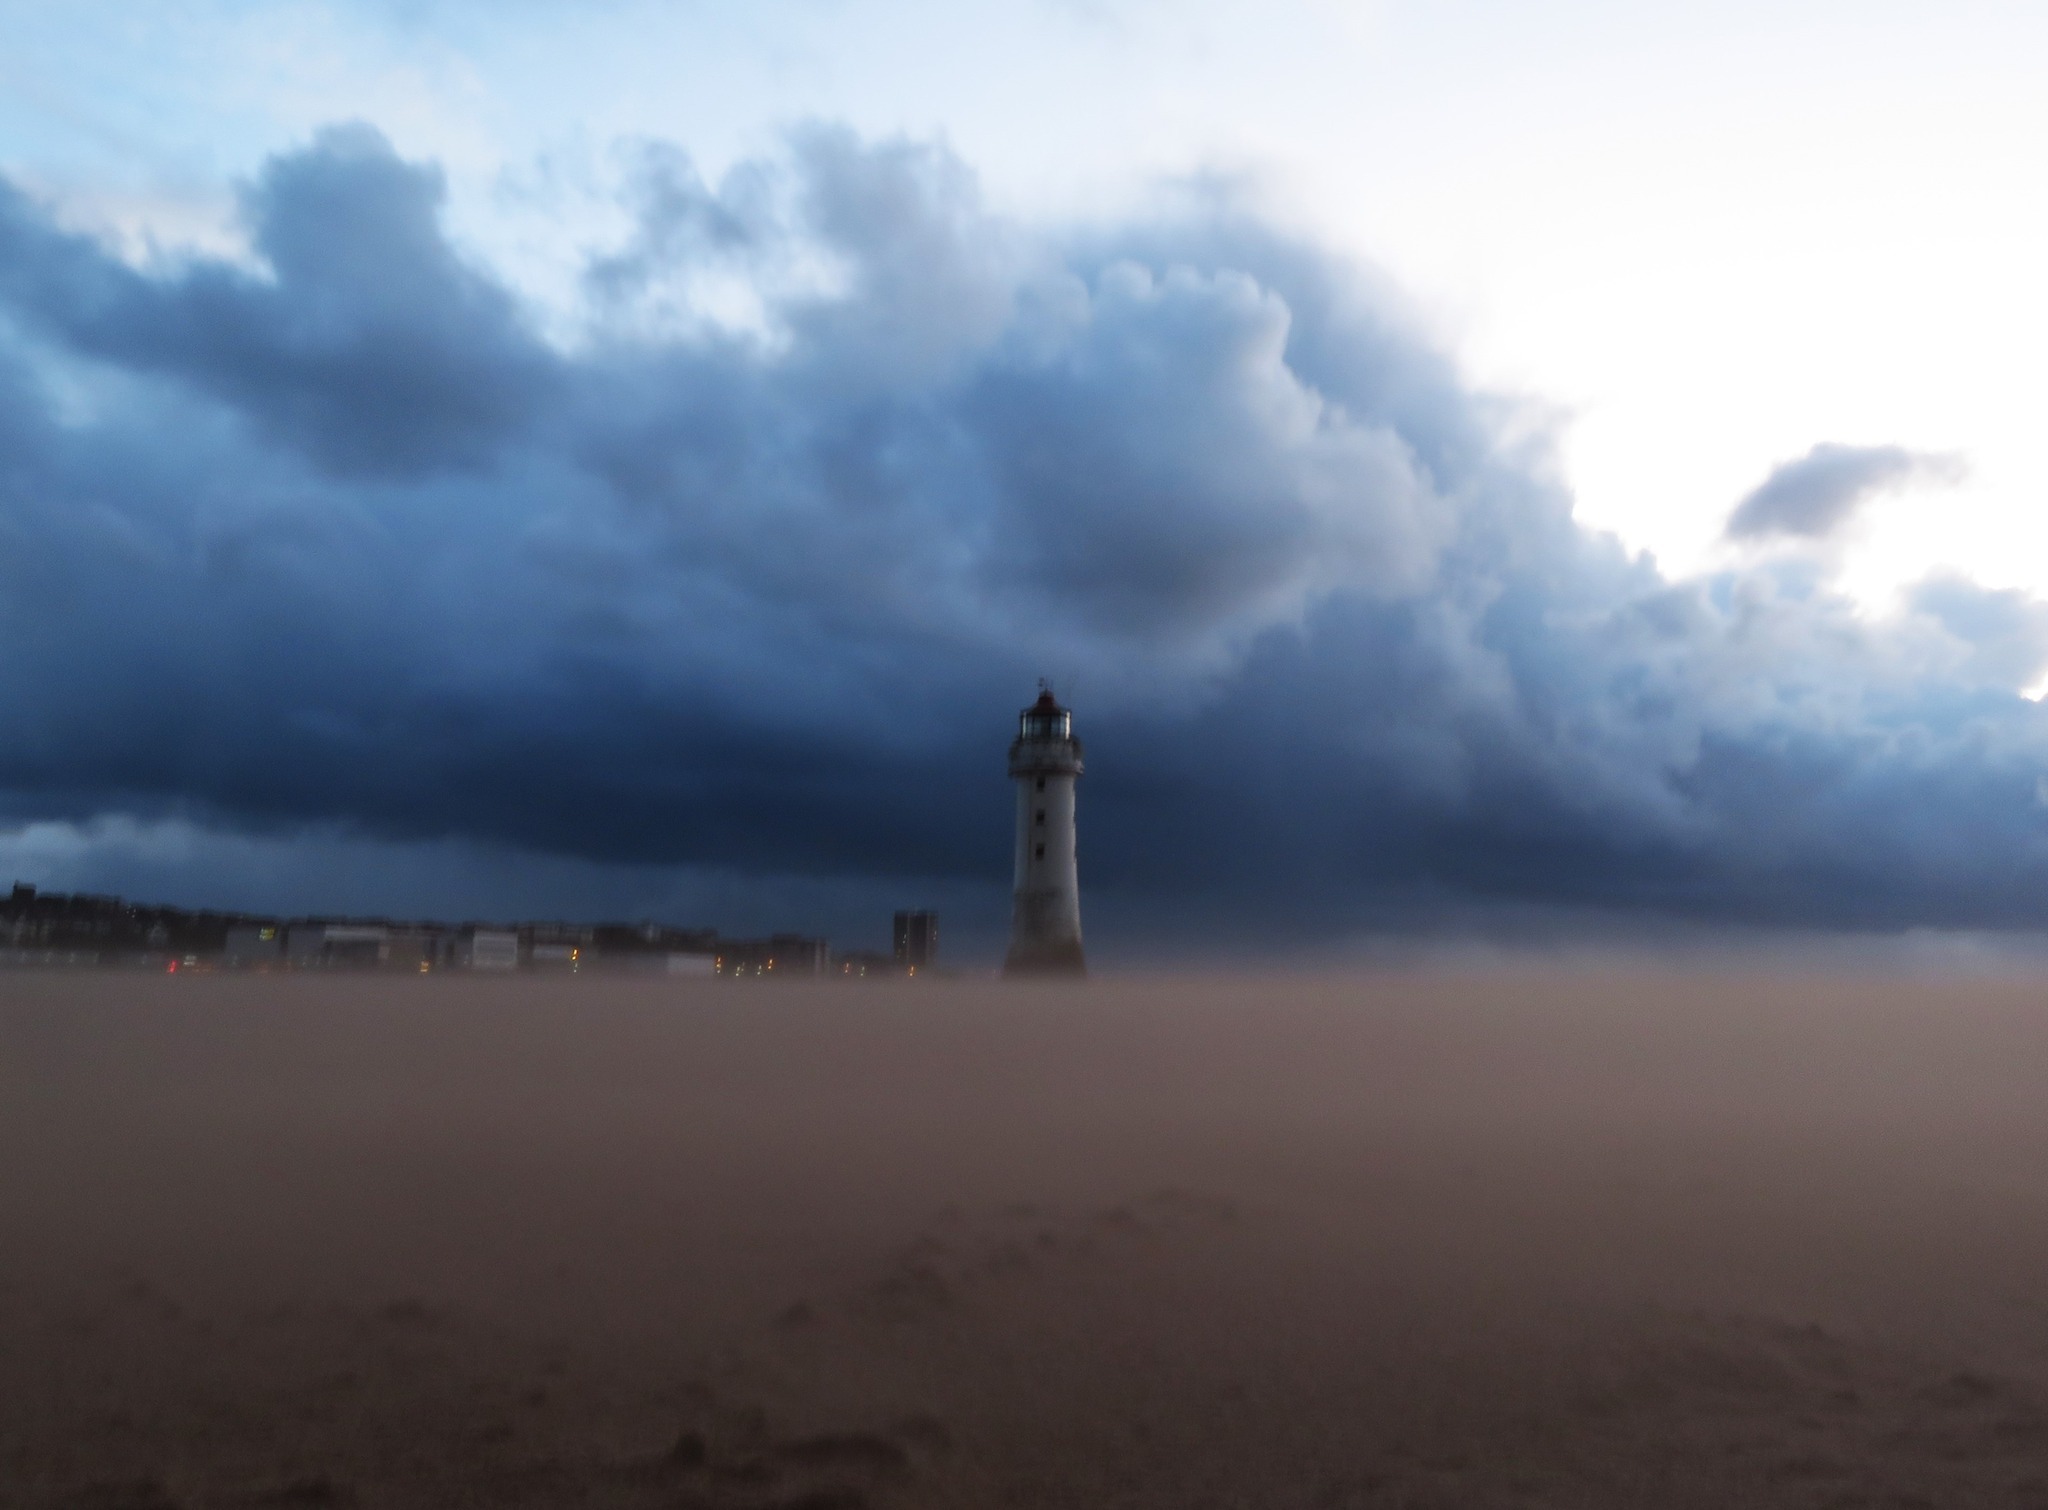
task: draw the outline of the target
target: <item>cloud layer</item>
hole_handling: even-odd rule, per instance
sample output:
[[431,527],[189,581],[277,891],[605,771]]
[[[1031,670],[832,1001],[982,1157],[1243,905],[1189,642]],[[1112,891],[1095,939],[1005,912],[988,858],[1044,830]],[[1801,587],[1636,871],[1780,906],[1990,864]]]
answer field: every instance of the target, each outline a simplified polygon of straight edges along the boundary
[[1913,452],[1897,446],[1859,447],[1820,442],[1805,455],[1775,467],[1766,479],[1740,502],[1728,521],[1727,536],[1742,539],[1784,536],[1818,539],[1834,534],[1873,496],[1917,482],[1961,480],[1962,464],[1954,457]]
[[[1505,403],[1471,391],[1370,275],[1217,202],[1102,227],[1029,228],[986,213],[969,169],[937,148],[816,127],[711,186],[672,148],[648,149],[632,237],[591,257],[583,337],[550,344],[504,282],[449,244],[435,169],[399,160],[369,127],[341,126],[269,166],[244,192],[249,258],[132,265],[0,186],[0,792],[16,821],[164,820],[275,839],[303,831],[612,865],[871,884],[882,907],[912,881],[999,888],[1008,858],[1001,747],[1038,674],[1060,677],[1089,739],[1083,882],[1126,927],[1255,947],[1533,906],[1773,925],[2030,927],[2048,918],[2048,828],[2037,795],[2048,725],[2019,691],[2048,659],[2035,605],[1958,581],[1929,584],[1896,620],[1875,625],[1797,570],[1767,567],[1678,583],[1576,524],[1548,453]],[[1821,447],[1759,488],[1740,530],[1821,531],[1913,457]]]

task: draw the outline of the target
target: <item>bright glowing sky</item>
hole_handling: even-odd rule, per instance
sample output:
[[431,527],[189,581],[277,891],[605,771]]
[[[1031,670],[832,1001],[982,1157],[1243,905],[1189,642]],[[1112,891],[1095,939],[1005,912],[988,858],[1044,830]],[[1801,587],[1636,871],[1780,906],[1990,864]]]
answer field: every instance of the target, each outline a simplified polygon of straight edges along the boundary
[[1961,454],[1968,478],[1884,499],[1869,511],[1843,565],[1847,585],[1872,604],[1933,568],[1951,565],[1989,584],[2048,589],[2048,463],[2037,440],[2048,332],[2048,208],[2038,177],[2048,126],[2048,8],[2009,4],[1753,3],[1670,8],[1577,0],[1554,4],[1041,0],[1029,3],[678,3],[419,0],[253,4],[221,0],[11,0],[0,8],[0,170],[56,199],[75,223],[169,245],[232,245],[232,184],[327,122],[362,118],[450,175],[454,228],[471,250],[542,302],[564,309],[582,252],[617,235],[624,142],[654,136],[681,144],[711,176],[809,116],[946,142],[979,171],[990,203],[1032,218],[1109,212],[1192,173],[1251,181],[1270,212],[1389,270],[1479,382],[1534,396],[1568,414],[1566,454],[1580,513],[1683,573],[1712,563],[1726,512],[1776,464],[1825,441]]

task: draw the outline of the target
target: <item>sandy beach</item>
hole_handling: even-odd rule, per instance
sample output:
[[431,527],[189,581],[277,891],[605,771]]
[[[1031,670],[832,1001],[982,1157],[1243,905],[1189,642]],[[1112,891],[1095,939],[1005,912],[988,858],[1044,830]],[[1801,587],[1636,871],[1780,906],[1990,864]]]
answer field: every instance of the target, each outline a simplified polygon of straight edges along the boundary
[[823,1510],[931,1506],[2022,1506],[2048,1498],[2048,982],[1545,970],[1320,978],[1143,979],[1059,990],[962,983],[798,987],[601,981],[9,974],[0,986],[0,1505],[142,1510],[211,1506],[679,1506]]

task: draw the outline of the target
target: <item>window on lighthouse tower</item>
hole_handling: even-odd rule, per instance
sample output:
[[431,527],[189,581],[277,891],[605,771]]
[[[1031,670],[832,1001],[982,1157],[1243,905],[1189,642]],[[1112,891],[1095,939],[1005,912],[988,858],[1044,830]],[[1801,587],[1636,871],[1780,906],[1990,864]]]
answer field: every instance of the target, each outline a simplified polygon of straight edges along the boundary
[[1045,855],[1045,845],[1041,843],[1035,846],[1034,858],[1043,859]]

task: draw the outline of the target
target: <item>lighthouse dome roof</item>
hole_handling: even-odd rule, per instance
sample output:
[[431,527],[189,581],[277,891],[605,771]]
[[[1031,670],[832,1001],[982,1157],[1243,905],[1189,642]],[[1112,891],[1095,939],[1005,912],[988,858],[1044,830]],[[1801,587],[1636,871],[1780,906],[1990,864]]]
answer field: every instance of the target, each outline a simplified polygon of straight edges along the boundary
[[1036,701],[1020,713],[1019,736],[1021,740],[1063,740],[1072,738],[1070,711],[1060,705],[1050,688],[1044,687]]

